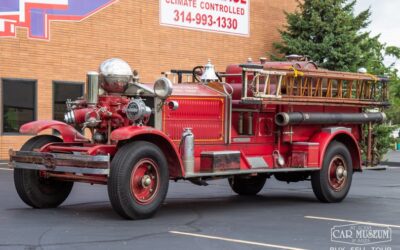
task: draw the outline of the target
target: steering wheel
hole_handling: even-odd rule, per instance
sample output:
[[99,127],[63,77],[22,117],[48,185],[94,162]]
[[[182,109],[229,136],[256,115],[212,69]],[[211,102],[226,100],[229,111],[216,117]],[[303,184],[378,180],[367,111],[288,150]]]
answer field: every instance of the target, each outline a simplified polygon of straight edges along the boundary
[[203,75],[204,71],[204,66],[197,66],[193,68],[192,72],[193,80],[196,82],[200,82],[201,80],[201,76]]
[[[197,82],[201,82],[201,76],[203,75],[204,71],[204,66],[198,66],[194,67],[192,71],[193,79]],[[222,77],[220,77],[220,76],[216,71],[215,73],[218,78],[221,83],[222,81]]]

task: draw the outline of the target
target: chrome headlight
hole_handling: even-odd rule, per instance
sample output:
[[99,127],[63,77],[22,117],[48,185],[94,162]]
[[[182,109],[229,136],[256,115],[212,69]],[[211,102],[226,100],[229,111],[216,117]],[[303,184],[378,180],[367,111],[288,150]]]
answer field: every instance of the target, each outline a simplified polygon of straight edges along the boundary
[[164,99],[168,98],[172,93],[173,88],[172,83],[168,78],[162,77],[155,82],[154,87],[154,92],[159,98]]

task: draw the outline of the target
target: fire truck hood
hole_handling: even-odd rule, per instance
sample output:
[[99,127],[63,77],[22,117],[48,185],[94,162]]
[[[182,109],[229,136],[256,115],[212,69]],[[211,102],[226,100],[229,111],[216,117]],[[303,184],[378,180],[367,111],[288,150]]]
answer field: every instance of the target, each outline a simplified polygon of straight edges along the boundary
[[207,86],[208,85],[192,83],[190,84],[177,84],[173,86],[173,89],[172,96],[182,96],[211,97],[218,97],[225,96],[224,94],[212,88]]

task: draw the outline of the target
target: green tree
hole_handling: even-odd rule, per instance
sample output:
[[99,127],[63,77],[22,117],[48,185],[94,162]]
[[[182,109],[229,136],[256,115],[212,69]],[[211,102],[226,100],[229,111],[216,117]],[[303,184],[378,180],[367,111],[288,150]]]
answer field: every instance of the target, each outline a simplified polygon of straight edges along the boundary
[[[371,14],[370,9],[365,10],[357,15],[354,14],[354,6],[357,0],[298,0],[298,9],[293,13],[286,13],[287,25],[284,30],[280,31],[282,41],[274,44],[279,54],[284,55],[295,54],[306,55],[321,67],[332,70],[356,72],[358,68],[363,67],[367,68],[368,72],[377,75],[390,77],[390,94],[391,108],[386,112],[391,120],[400,125],[400,81],[397,70],[393,67],[394,65],[385,66],[384,63],[385,56],[389,55],[400,59],[400,48],[390,46],[388,47],[379,41],[379,36],[372,36],[366,29],[370,23],[369,18]],[[391,147],[390,142],[390,134],[393,129],[383,125],[377,125],[374,130],[377,135],[376,151],[382,156]]]
[[[388,67],[388,73],[387,73],[390,79],[390,98],[391,106],[386,112],[390,120],[395,124],[399,125],[400,123],[400,81],[399,74],[398,70],[394,67],[394,64]],[[385,54],[393,57],[398,60],[399,58],[400,60],[400,48],[392,46],[388,46],[385,50]]]
[[287,25],[284,30],[280,31],[282,39],[282,43],[276,43],[275,46],[279,53],[286,55],[291,54],[307,55],[321,67],[333,70],[352,71],[356,71],[359,67],[364,66],[366,56],[365,47],[374,41],[366,41],[369,36],[369,32],[360,32],[369,25],[370,10],[368,9],[355,16],[353,10],[356,1],[338,0],[304,0],[298,2],[298,9],[293,13],[286,13]]

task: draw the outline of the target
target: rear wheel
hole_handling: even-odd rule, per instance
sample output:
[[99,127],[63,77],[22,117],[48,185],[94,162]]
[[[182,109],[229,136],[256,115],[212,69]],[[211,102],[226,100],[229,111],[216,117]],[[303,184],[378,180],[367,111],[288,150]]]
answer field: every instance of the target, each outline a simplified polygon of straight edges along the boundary
[[312,178],[311,180],[314,193],[321,202],[333,203],[342,201],[347,195],[351,186],[353,170],[351,156],[347,148],[344,144],[335,141],[329,144],[324,157],[323,165],[321,170],[312,174]]
[[112,162],[110,176],[108,182],[108,193],[113,209],[121,216],[128,219],[143,219],[148,218],[154,215],[162,204],[167,194],[169,182],[169,177],[167,160],[161,150],[155,145],[151,143],[143,141],[138,141],[126,144],[119,149]]
[[[63,203],[70,193],[73,186],[73,182],[66,182],[44,178],[40,175],[40,171],[24,169],[14,169],[14,182],[17,192],[22,200],[28,205],[34,208],[53,208],[58,206]],[[62,142],[61,138],[49,135],[41,135],[33,137],[22,146],[21,151],[32,151],[35,149],[39,149],[46,144],[54,142]]]
[[228,181],[230,186],[234,192],[240,195],[249,196],[258,194],[262,189],[263,188],[266,181],[266,177],[262,176],[253,176],[247,177],[235,176],[228,179]]

